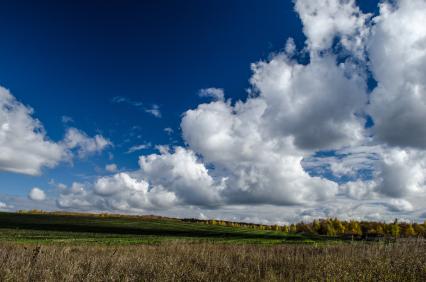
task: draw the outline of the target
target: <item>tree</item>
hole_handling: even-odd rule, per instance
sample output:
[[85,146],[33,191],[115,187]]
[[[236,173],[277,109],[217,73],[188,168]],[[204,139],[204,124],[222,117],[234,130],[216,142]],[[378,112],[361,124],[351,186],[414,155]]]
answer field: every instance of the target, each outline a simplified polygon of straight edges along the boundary
[[383,226],[381,224],[377,224],[375,229],[375,233],[379,236],[384,236],[385,233],[384,230]]
[[413,226],[413,227],[415,231],[418,236],[422,236],[425,237],[426,235],[426,226],[422,225],[424,224],[419,224],[415,223]]
[[348,228],[349,227],[348,233],[349,233],[354,236],[360,236],[362,235],[362,231],[361,227],[359,223],[355,221],[350,221]]
[[400,228],[397,222],[391,225],[391,233],[392,237],[397,238],[399,237],[400,233]]
[[306,224],[302,221],[303,222],[298,223],[296,226],[296,232],[299,233],[310,233],[311,231],[308,225]]
[[334,228],[333,224],[331,222],[327,222],[326,227],[326,235],[329,236],[336,236],[336,230]]
[[407,237],[412,237],[416,235],[416,233],[414,229],[412,224],[408,224],[404,230],[404,236]]
[[319,232],[321,228],[320,222],[318,220],[314,220],[312,224],[312,228],[315,233],[319,233]]
[[345,230],[345,228],[341,222],[336,218],[333,221],[333,227],[337,235],[338,234],[344,234]]
[[321,226],[319,230],[319,234],[324,235],[330,236],[334,236],[336,235],[336,231],[334,228],[333,223],[330,219],[321,221]]

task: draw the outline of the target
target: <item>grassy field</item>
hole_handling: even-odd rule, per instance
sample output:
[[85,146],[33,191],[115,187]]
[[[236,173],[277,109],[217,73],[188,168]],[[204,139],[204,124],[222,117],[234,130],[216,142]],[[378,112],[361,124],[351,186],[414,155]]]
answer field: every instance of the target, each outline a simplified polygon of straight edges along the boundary
[[360,243],[325,245],[290,244],[276,245],[242,244],[222,244],[208,243],[190,244],[174,241],[166,244],[150,245],[145,244],[121,246],[90,245],[86,246],[53,244],[36,246],[32,244],[0,243],[0,281],[426,281],[426,245],[423,241],[410,240],[391,244],[373,243]]
[[110,244],[108,245],[123,244],[160,243],[166,241],[183,240],[187,242],[247,243],[266,244],[280,244],[286,242],[300,242],[309,243],[336,240],[332,238],[294,234],[287,234],[282,232],[264,231],[249,228],[224,226],[187,222],[176,219],[153,217],[148,216],[144,217],[108,217],[104,218],[91,215],[62,215],[40,214],[0,213],[0,241],[5,241],[21,243],[35,243],[39,244],[60,243],[74,243],[78,244],[89,243]]
[[244,227],[235,227],[205,224],[174,219],[148,216],[137,217],[52,214],[0,213],[0,281],[426,281],[426,241],[422,239],[406,239],[372,242],[346,240],[330,237],[296,234],[289,234],[279,231],[267,231]]

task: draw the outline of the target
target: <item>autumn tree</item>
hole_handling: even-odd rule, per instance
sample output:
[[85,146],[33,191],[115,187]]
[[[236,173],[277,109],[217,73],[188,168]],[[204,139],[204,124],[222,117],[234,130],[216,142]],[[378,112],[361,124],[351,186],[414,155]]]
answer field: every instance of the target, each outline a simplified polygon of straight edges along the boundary
[[405,226],[404,231],[403,233],[404,237],[412,237],[416,235],[416,233],[414,229],[412,224],[409,224]]
[[398,224],[399,223],[393,223],[391,226],[391,233],[392,237],[397,238],[399,237],[400,233],[400,228]]

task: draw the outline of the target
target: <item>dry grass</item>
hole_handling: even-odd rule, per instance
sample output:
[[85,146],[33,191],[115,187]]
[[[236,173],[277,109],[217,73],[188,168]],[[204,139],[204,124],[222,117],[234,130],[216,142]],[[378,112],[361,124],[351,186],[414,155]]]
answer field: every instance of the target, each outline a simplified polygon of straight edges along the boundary
[[87,246],[45,245],[41,246],[14,244],[0,244],[0,281],[426,281],[426,241],[412,241],[400,241],[394,244],[367,243],[343,244],[324,246],[294,245],[269,246],[253,245],[234,245],[169,243],[156,246],[144,245],[111,247],[105,246]]

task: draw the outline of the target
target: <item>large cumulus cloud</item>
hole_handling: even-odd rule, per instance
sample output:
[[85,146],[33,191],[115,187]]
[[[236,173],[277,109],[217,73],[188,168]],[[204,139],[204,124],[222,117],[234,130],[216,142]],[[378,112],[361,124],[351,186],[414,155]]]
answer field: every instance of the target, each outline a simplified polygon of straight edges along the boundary
[[426,89],[426,29],[424,28],[426,11],[426,2],[422,0],[405,1],[398,1],[396,6],[386,2],[380,5],[380,15],[374,19],[375,23],[368,45],[368,49],[371,62],[371,69],[378,84],[377,88],[372,92],[369,112],[373,117],[375,124],[373,130],[378,140],[393,146],[410,147],[422,149],[426,148]]
[[183,135],[190,148],[202,156],[205,162],[214,168],[212,173],[225,179],[226,188],[221,192],[228,203],[265,203],[286,205],[291,204],[300,204],[332,197],[336,191],[336,184],[318,177],[310,177],[303,169],[300,163],[303,157],[303,152],[296,147],[291,136],[285,136],[275,137],[269,134],[269,130],[264,127],[265,122],[265,111],[268,106],[266,100],[259,98],[254,98],[244,102],[239,102],[234,106],[221,101],[200,105],[197,109],[186,112],[182,120]]
[[334,55],[329,55],[313,58],[308,65],[302,65],[288,59],[284,53],[275,57],[268,62],[260,62],[253,65],[253,75],[251,79],[254,89],[259,92],[259,98],[266,102],[266,107],[261,126],[267,128],[271,135],[288,136],[292,137],[296,146],[301,149],[315,150],[337,148],[343,145],[351,145],[363,139],[363,132],[364,120],[362,116],[362,110],[367,101],[366,88],[364,80],[354,65],[349,62],[337,64]]

